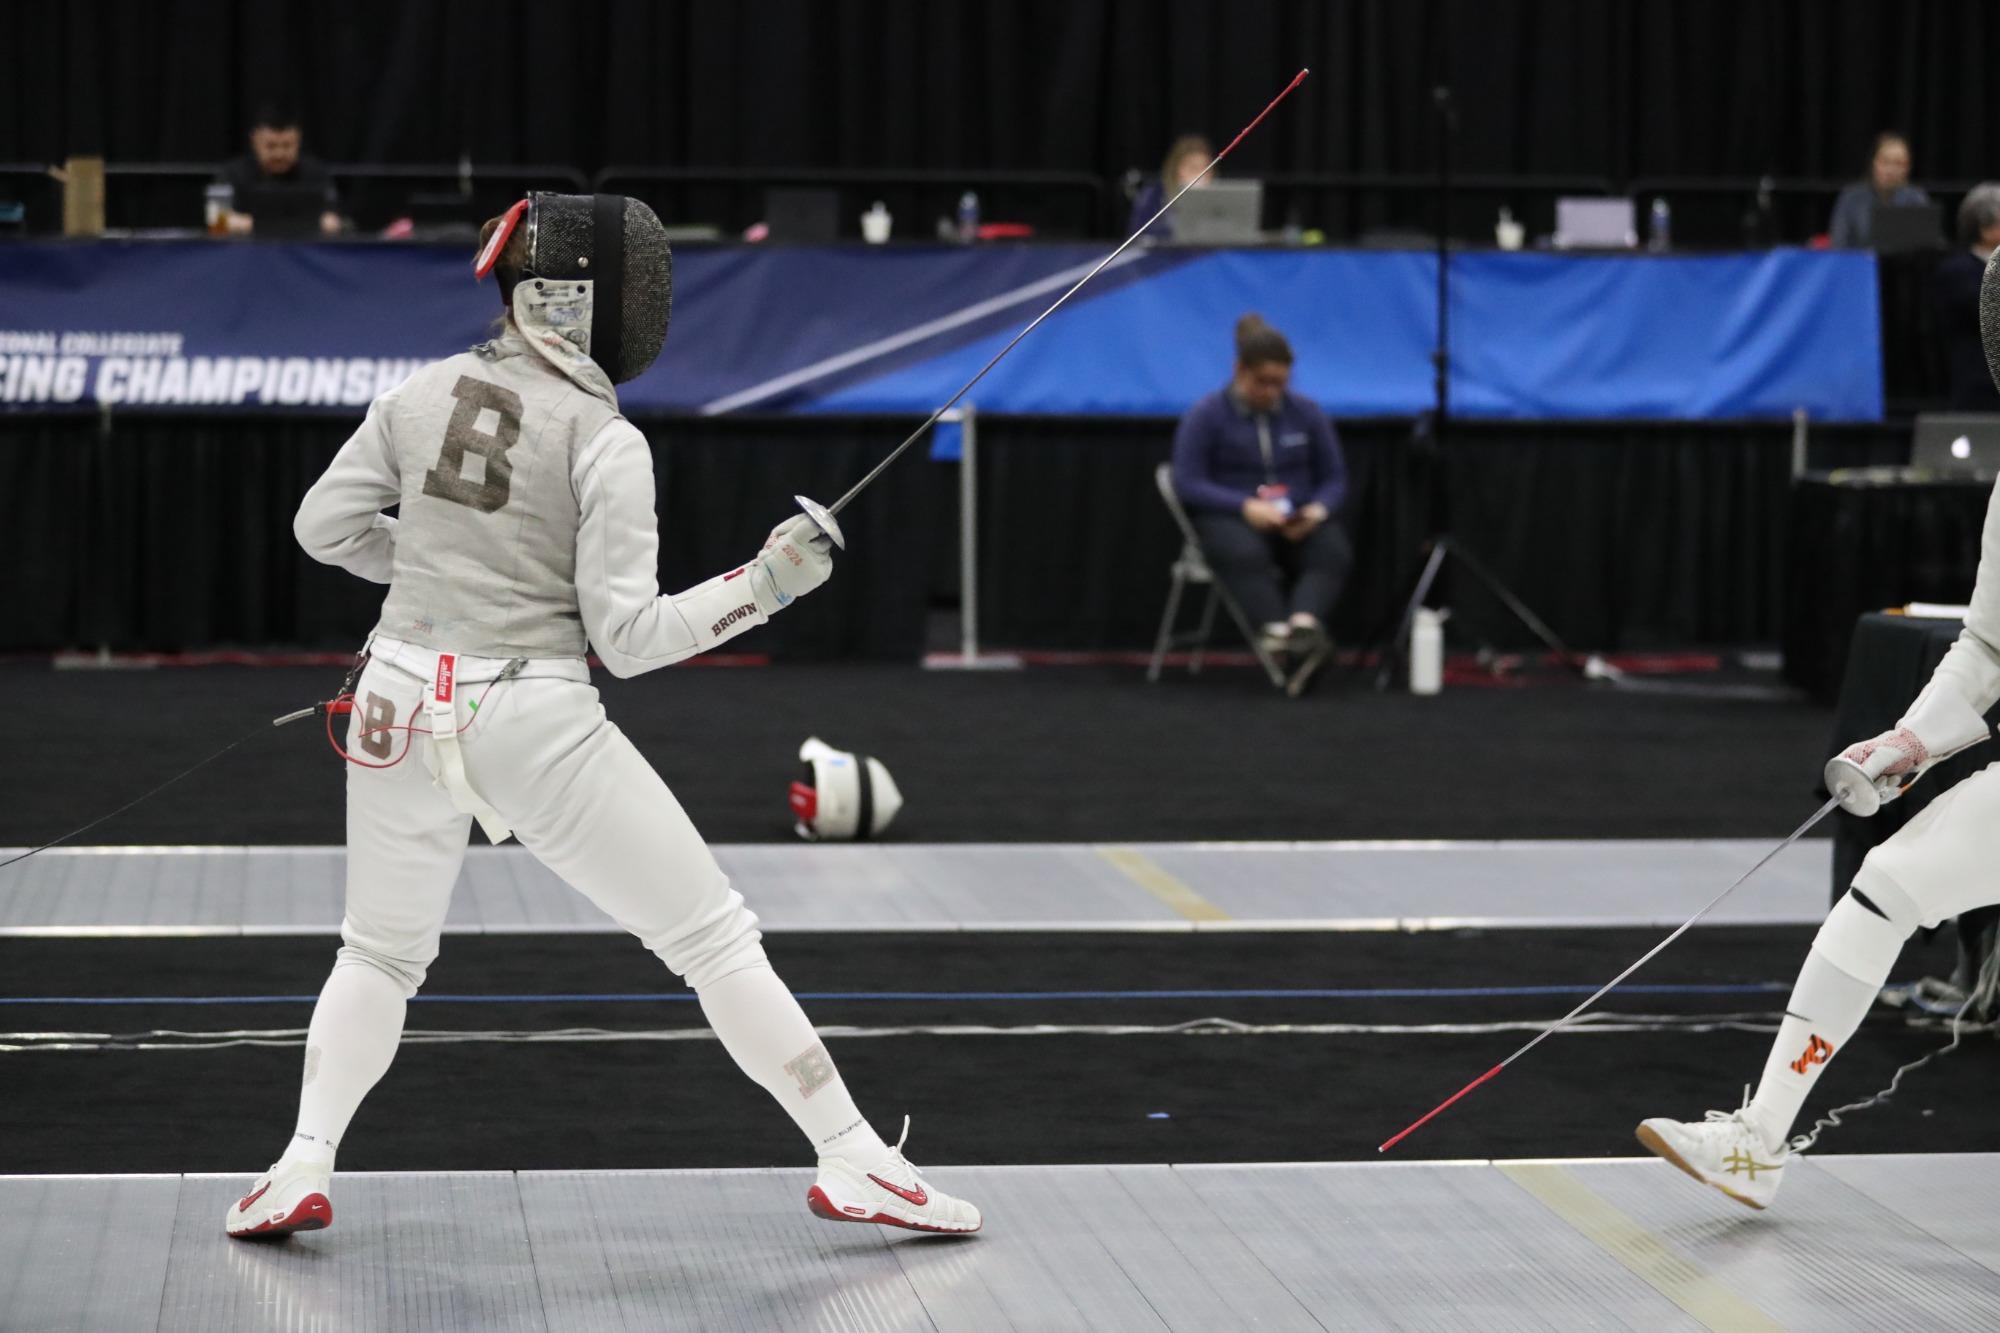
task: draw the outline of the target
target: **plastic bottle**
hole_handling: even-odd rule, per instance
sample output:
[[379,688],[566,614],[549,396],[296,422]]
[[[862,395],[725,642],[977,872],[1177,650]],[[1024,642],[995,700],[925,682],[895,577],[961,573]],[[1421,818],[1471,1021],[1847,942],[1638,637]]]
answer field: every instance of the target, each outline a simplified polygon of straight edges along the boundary
[[1664,197],[1656,197],[1651,206],[1649,218],[1648,249],[1655,252],[1666,252],[1671,246],[1671,209]]
[[961,195],[957,210],[957,225],[958,239],[963,243],[970,243],[977,240],[980,216],[980,203],[977,194],[968,189]]
[[205,190],[205,227],[210,236],[225,236],[228,231],[227,221],[234,202],[233,187],[225,182],[217,182],[208,185]]
[[1427,607],[1418,607],[1411,628],[1409,690],[1416,695],[1434,695],[1440,692],[1442,684],[1443,638],[1443,616],[1437,611]]

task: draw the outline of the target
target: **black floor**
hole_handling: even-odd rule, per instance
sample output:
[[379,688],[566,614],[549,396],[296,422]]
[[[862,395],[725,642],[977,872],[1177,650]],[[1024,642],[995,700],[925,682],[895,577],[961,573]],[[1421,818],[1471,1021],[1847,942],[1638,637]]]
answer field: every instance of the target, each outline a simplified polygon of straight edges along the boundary
[[[790,838],[785,798],[799,744],[810,734],[884,759],[909,799],[893,835],[908,841],[1592,837],[1780,837],[1811,810],[1831,716],[1802,702],[1628,693],[1560,681],[1524,689],[1458,689],[1430,699],[1374,694],[1353,674],[1330,677],[1316,694],[1295,703],[1276,696],[1250,670],[1222,670],[1147,687],[1136,668],[1052,668],[1005,674],[933,672],[902,666],[829,665],[758,668],[677,668],[628,682],[599,675],[608,711],[652,759],[710,840],[734,842]],[[0,845],[36,845],[112,808],[271,717],[332,693],[340,670],[214,668],[67,672],[20,663],[0,667],[0,751],[14,758],[0,775]],[[310,721],[264,736],[82,839],[102,843],[330,843],[342,840],[340,766]]]
[[[895,1035],[829,1042],[864,1111],[889,1133],[912,1114],[912,1158],[933,1162],[1375,1160],[1375,1145],[1525,1041],[1521,1032],[1450,1035],[1375,1032],[1337,1035]],[[819,1023],[869,1026],[1172,1023],[1218,1015],[1247,1023],[1472,1024],[1559,1016],[1582,994],[1464,994],[1525,985],[1593,989],[1656,940],[1656,931],[1566,930],[1431,934],[787,936],[772,940],[773,960]],[[627,1168],[804,1164],[803,1143],[766,1094],[738,1075],[716,1042],[633,1040],[583,1045],[409,1045],[349,1130],[340,1164],[354,1170]],[[225,1050],[0,1051],[0,1172],[254,1170],[276,1155],[291,1128],[301,1050],[243,1045]],[[0,1029],[8,1033],[220,1033],[302,1028],[331,957],[330,939],[0,940]],[[1770,1037],[1756,1032],[1664,1030],[1556,1036],[1403,1144],[1398,1158],[1629,1155],[1639,1118],[1731,1106],[1761,1068]],[[685,996],[653,958],[621,936],[451,937],[408,1021],[411,1029],[685,1029],[702,1021],[686,999],[556,999],[570,995]],[[1805,929],[1702,928],[1634,979],[1643,986],[1714,990],[1616,993],[1601,1007],[1622,1015],[1774,1017],[1811,934]],[[1828,1136],[1829,1152],[2000,1151],[2000,1127],[1986,1111],[2000,1091],[1992,1038],[1912,1076],[1896,1100]],[[1944,1038],[1885,1018],[1865,1028],[1825,1075],[1807,1112],[1864,1096]],[[1328,989],[1420,992],[1416,995],[1163,997],[1159,991]],[[1948,967],[1943,943],[1911,947],[1898,975]],[[166,1005],[160,997],[298,996],[249,1004]],[[1015,998],[858,998],[885,992],[1002,992]],[[1119,998],[1053,999],[1039,993],[1078,989],[1141,992]],[[49,996],[120,999],[112,1004],[18,1003]]]

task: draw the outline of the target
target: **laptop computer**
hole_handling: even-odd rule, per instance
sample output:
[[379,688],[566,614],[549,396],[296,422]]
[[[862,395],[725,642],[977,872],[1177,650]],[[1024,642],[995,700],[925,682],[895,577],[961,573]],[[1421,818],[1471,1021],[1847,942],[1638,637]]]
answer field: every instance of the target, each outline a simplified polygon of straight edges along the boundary
[[1871,205],[1871,248],[1879,253],[1892,254],[1943,248],[1945,241],[1939,206],[1935,202],[1895,204],[1885,204],[1878,200]]
[[1226,246],[1259,244],[1262,240],[1261,221],[1263,198],[1263,182],[1254,180],[1214,180],[1206,186],[1188,191],[1173,209],[1173,242],[1179,244]]
[[1913,468],[1945,474],[2000,475],[2000,414],[1930,413],[1916,416],[1910,464]]
[[1628,197],[1593,197],[1559,197],[1556,206],[1556,226],[1552,240],[1557,249],[1630,249],[1637,245],[1634,201]]
[[772,187],[765,191],[765,219],[771,240],[788,243],[820,244],[836,241],[839,231],[839,195],[835,190],[822,188]]
[[265,183],[256,186],[235,199],[232,205],[236,210],[250,215],[253,220],[253,235],[259,239],[305,239],[321,235],[320,219],[327,207],[322,189],[281,183]]

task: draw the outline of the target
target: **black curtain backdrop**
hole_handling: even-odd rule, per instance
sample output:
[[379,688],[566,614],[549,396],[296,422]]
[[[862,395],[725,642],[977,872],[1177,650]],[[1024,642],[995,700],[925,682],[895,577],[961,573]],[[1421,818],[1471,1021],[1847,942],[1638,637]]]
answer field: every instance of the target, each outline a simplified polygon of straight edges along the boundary
[[1911,135],[1919,180],[1990,175],[2000,148],[1990,91],[2000,60],[2000,9],[1982,0],[1685,0],[1020,0],[978,4],[941,0],[621,0],[562,6],[515,0],[355,0],[337,5],[251,0],[76,0],[0,7],[0,41],[17,56],[0,88],[0,161],[49,161],[96,150],[116,161],[210,160],[239,151],[252,107],[277,97],[304,115],[312,152],[336,160],[562,163],[593,171],[607,164],[1119,171],[1156,165],[1176,133],[1231,134],[1303,64],[1315,70],[1295,104],[1240,149],[1238,171],[1423,171],[1435,152],[1429,88],[1449,82],[1462,109],[1458,167],[1477,172],[1843,176],[1860,174],[1871,135],[1891,125]]
[[[1780,637],[1786,581],[1790,428],[1777,425],[1459,423],[1440,458],[1412,447],[1408,422],[1359,422],[1342,427],[1354,488],[1346,515],[1360,559],[1334,630],[1347,643],[1370,641],[1390,626],[1422,560],[1422,541],[1441,515],[1567,640],[1590,649],[1774,642]],[[40,496],[0,529],[0,651],[73,647],[171,651],[234,645],[350,648],[374,621],[381,590],[307,560],[289,535],[297,502],[354,424],[279,416],[19,417],[0,428],[0,494]],[[1153,468],[1168,455],[1172,421],[983,418],[980,424],[982,638],[995,646],[1090,649],[1143,647],[1151,642],[1177,540],[1153,487]],[[747,558],[800,491],[830,502],[900,439],[907,421],[814,418],[670,419],[640,422],[653,444],[659,481],[662,585],[684,588]],[[913,658],[923,649],[928,611],[955,585],[956,469],[918,454],[893,467],[842,519],[851,543],[830,586],[739,642],[742,649],[783,656]],[[1818,467],[1894,461],[1907,451],[1907,427],[1820,429],[1812,452]],[[1468,578],[1441,589],[1461,628],[1511,648],[1522,634]]]
[[[299,500],[357,424],[354,420],[241,415],[119,417],[109,428],[93,417],[19,418],[0,426],[0,494],[43,497],[0,530],[0,651],[77,647],[159,651],[266,645],[355,648],[378,614],[384,589],[311,561],[289,532]],[[888,452],[896,437],[891,425],[844,419],[804,425],[755,421],[645,423],[655,451],[663,587],[683,589],[754,555],[772,525],[796,510],[790,497],[801,492],[831,501]],[[852,548],[837,582],[740,641],[741,651],[793,656],[916,656],[922,649],[929,573],[923,556],[937,512],[923,465],[892,469],[844,524]]]
[[[1355,578],[1334,619],[1334,634],[1347,643],[1374,641],[1392,629],[1423,562],[1426,536],[1446,524],[1568,642],[1583,648],[1628,648],[1776,642],[1783,619],[1790,428],[1771,425],[1456,423],[1441,455],[1416,447],[1408,422],[1372,421],[1340,426],[1352,487],[1345,515],[1358,554]],[[1153,488],[1152,470],[1168,456],[1173,422],[1018,421],[982,424],[982,636],[996,644],[1097,649],[1150,645],[1165,598],[1167,567],[1179,542]],[[1818,429],[1811,452],[1814,466],[1849,466],[1906,459],[1907,426]],[[1437,599],[1454,610],[1455,627],[1509,648],[1532,642],[1474,580],[1447,572]]]

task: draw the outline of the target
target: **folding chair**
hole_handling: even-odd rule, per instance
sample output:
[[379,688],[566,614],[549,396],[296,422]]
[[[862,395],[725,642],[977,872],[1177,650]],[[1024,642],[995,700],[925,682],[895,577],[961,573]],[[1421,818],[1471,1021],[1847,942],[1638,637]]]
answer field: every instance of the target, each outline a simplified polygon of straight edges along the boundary
[[[1225,607],[1274,687],[1288,689],[1286,674],[1260,640],[1241,609],[1209,567],[1196,532],[1173,488],[1171,463],[1160,463],[1155,471],[1156,486],[1183,539],[1182,549],[1170,568],[1171,585],[1147,673],[1148,683],[1157,683],[1168,651],[1175,647],[1191,647],[1189,674],[1198,674],[1206,644],[1212,633],[1218,601]],[[1208,588],[1198,627],[1190,633],[1174,630],[1184,590],[1190,584]]]

